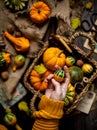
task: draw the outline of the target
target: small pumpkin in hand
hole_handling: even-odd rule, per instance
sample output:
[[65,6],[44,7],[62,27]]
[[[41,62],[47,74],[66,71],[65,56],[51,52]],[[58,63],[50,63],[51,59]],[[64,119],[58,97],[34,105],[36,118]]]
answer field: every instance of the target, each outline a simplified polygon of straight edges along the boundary
[[46,89],[48,85],[48,84],[45,80],[46,77],[50,74],[52,73],[44,67],[46,66],[42,66],[44,65],[42,64],[35,66],[33,70],[31,71],[30,76],[30,82],[33,87],[37,90],[43,91],[46,90]]
[[66,74],[64,70],[56,70],[54,73],[54,79],[59,82],[61,82],[65,80]]
[[53,71],[57,70],[56,69],[55,66],[57,65],[61,67],[62,69],[65,64],[66,55],[62,52],[64,51],[56,47],[50,47],[44,52],[43,57],[43,61],[45,66],[49,69]]
[[51,10],[49,6],[45,3],[41,1],[39,1],[33,4],[32,5],[31,9],[29,14],[32,21],[36,23],[40,24],[46,21],[48,18],[51,12]]

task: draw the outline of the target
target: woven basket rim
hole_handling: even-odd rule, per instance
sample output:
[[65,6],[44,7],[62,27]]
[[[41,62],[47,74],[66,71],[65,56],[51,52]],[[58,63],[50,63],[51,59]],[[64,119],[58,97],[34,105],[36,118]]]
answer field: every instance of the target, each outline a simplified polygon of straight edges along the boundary
[[[71,44],[73,40],[77,37],[81,35],[81,36],[85,36],[86,37],[91,41],[92,41],[93,47],[95,43],[95,42],[93,38],[88,35],[87,33],[81,32],[77,32],[69,39],[67,39],[65,38],[67,42],[67,44],[68,44],[84,57],[95,66],[96,71],[94,72],[93,73],[91,77],[90,76],[89,81],[84,88],[82,92],[76,96],[76,98],[73,103],[69,108],[65,109],[64,110],[67,115],[76,108],[79,103],[83,98],[87,91],[88,91],[89,87],[94,80],[97,76],[97,61],[90,57],[91,53],[95,50],[93,50],[94,48],[90,50],[88,54],[83,52],[83,50],[75,45],[76,44]],[[42,55],[44,51],[48,48],[49,44],[49,41],[47,41],[44,45],[44,46],[39,52],[36,58],[35,58],[30,66],[26,72],[24,76],[24,84],[27,89],[32,93],[33,93],[34,96],[33,97],[31,100],[30,107],[31,105],[31,109],[32,111],[34,110],[35,112],[34,104],[37,97],[41,98],[44,95],[41,92],[34,89],[27,80],[31,71],[33,68],[36,63],[37,65],[37,63],[39,59]]]

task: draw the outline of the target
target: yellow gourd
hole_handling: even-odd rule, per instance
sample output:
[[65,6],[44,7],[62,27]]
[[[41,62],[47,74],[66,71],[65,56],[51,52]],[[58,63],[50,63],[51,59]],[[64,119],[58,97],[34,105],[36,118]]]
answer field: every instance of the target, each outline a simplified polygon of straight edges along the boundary
[[14,62],[13,71],[17,71],[15,70],[21,67],[25,64],[25,60],[26,60],[24,56],[20,54],[16,55],[14,58]]
[[30,46],[30,44],[28,39],[24,37],[19,37],[17,38],[13,36],[9,33],[7,31],[5,32],[4,33],[5,37],[10,41],[11,41],[11,44],[12,42],[14,46],[16,50],[16,51],[20,52],[24,52],[29,50]]
[[82,69],[83,73],[88,75],[92,74],[93,70],[93,66],[92,65],[88,63],[85,63],[82,65]]

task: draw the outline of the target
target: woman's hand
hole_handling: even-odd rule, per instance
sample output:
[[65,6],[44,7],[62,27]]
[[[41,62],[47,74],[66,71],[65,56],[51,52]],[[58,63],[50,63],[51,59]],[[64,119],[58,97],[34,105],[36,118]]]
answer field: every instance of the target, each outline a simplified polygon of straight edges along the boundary
[[[60,83],[56,81],[53,77],[55,75],[51,74],[46,78],[46,80],[49,84],[47,89],[46,90],[45,95],[50,98],[56,100],[63,100],[65,97],[67,91],[68,85],[70,82],[70,77],[69,72],[67,66],[64,66],[64,70],[66,73],[66,77],[64,82]],[[57,69],[59,69],[61,68],[57,66]]]

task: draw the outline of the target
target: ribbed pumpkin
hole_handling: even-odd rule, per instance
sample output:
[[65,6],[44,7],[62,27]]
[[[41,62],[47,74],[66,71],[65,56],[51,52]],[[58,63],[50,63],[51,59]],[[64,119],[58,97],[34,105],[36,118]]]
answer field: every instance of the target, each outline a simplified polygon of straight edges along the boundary
[[32,5],[31,9],[29,14],[32,21],[36,23],[40,24],[46,21],[48,18],[51,12],[51,10],[49,6],[45,3],[41,1],[39,1],[33,4]]
[[33,87],[37,90],[39,90],[43,91],[47,88],[48,84],[45,80],[46,77],[50,74],[51,74],[51,72],[47,70],[45,73],[41,74],[40,74],[35,70],[33,69],[30,74],[30,82]]
[[71,82],[68,86],[68,88],[65,99],[64,98],[65,106],[67,106],[72,103],[73,103],[75,95],[76,94],[74,86],[72,86]]
[[44,52],[43,57],[43,61],[46,67],[51,70],[54,71],[56,70],[55,65],[57,65],[61,67],[62,68],[65,64],[66,55],[64,54],[62,50],[56,47],[50,47]]
[[87,63],[85,63],[84,65],[83,63],[82,69],[83,73],[87,74],[88,75],[92,73],[93,71],[93,66],[91,64]]
[[83,76],[83,72],[81,68],[77,66],[72,66],[68,68],[70,69],[69,70],[71,79],[71,83],[75,83],[82,80]]
[[65,80],[66,74],[64,70],[56,70],[54,73],[54,79],[59,82],[61,82]]

